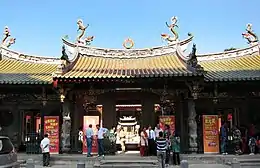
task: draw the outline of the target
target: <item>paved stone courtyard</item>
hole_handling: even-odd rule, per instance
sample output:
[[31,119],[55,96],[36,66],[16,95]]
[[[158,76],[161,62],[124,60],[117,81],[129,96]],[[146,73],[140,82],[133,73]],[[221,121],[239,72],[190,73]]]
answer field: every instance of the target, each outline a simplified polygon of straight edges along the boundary
[[[188,168],[229,168],[231,167],[219,164],[192,164],[188,166],[190,167]],[[57,165],[51,166],[54,168],[76,168],[76,165],[68,164],[64,165]],[[177,168],[180,166],[169,166],[171,167],[167,167],[170,168]],[[34,168],[40,168],[43,166],[38,165]],[[88,167],[86,166],[86,168],[90,168]]]
[[[75,155],[62,154],[58,155],[51,155],[51,164],[53,168],[63,168],[67,167],[76,168],[77,162],[85,162],[87,168],[92,168],[94,164],[101,161],[108,162],[114,162],[114,161],[118,162],[120,161],[126,163],[129,167],[129,163],[140,162],[150,162],[157,161],[157,157],[145,157],[141,158],[138,154],[120,154],[113,156],[107,156],[101,159],[97,157],[88,158],[84,155]],[[230,164],[233,158],[237,158],[241,163],[241,168],[253,168],[260,167],[260,155],[248,156],[250,155],[243,155],[239,156],[229,155],[225,156],[221,155],[211,155],[193,154],[188,155],[183,155],[180,157],[184,160],[187,160],[189,164],[189,168],[230,168]],[[18,157],[19,160],[24,160],[33,159],[36,165],[36,168],[41,167],[42,157],[41,155],[35,155],[19,154]],[[170,168],[178,167],[180,166],[170,166]]]

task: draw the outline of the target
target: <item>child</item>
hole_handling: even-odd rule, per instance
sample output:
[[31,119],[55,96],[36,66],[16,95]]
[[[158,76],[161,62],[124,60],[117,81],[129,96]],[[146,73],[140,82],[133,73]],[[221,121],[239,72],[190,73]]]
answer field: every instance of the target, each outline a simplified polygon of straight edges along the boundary
[[175,134],[173,137],[172,135],[170,139],[171,143],[171,149],[173,153],[173,164],[176,165],[180,165],[180,139],[179,135],[175,132]]
[[165,167],[165,161],[167,146],[167,142],[166,138],[163,137],[163,132],[159,132],[159,136],[156,140],[157,152],[158,159],[160,162],[162,167]]
[[257,142],[255,138],[253,137],[252,136],[249,140],[248,147],[249,145],[250,155],[254,155]]

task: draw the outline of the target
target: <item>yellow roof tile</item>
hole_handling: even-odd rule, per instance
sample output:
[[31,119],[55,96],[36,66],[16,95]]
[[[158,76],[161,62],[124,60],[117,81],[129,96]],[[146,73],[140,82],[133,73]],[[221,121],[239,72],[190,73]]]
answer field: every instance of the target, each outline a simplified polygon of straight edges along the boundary
[[0,83],[3,84],[47,84],[52,82],[52,73],[56,71],[57,65],[52,64],[38,63],[33,63],[15,60],[12,60],[4,59],[0,61]]
[[232,58],[226,59],[222,59],[212,60],[202,61],[199,63],[204,69],[207,72],[205,76],[206,80],[211,81],[229,81],[250,80],[259,80],[260,78],[260,56],[257,54],[253,55],[250,55]]
[[194,75],[194,69],[187,67],[186,63],[182,62],[176,55],[167,55],[155,56],[140,58],[112,58],[89,56],[79,56],[79,57],[72,68],[58,78],[124,78],[139,77],[174,76],[189,76]]

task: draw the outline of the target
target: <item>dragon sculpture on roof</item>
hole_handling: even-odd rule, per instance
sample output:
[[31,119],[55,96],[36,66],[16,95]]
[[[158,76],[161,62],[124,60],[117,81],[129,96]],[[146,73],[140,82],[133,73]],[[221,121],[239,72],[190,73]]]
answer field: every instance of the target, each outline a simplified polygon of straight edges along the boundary
[[247,40],[249,44],[253,43],[258,42],[258,38],[256,34],[253,32],[252,28],[252,24],[248,23],[246,27],[246,32],[242,33],[242,36]]
[[178,40],[179,36],[176,30],[175,30],[177,26],[178,29],[177,21],[178,23],[178,18],[175,16],[174,15],[171,19],[171,24],[169,25],[166,21],[166,25],[169,29],[173,35],[174,36],[172,36],[168,34],[162,33],[161,36],[162,38],[169,42],[174,42]]
[[8,47],[7,48],[14,44],[15,44],[16,40],[16,38],[11,37],[11,34],[9,29],[8,26],[5,26],[4,30],[4,34],[3,32],[4,36],[3,39],[1,43],[1,45]]
[[77,21],[78,29],[77,31],[80,31],[80,33],[77,38],[77,44],[84,45],[90,45],[93,40],[94,40],[94,36],[89,36],[85,38],[84,37],[87,27],[88,29],[89,24],[86,25],[88,26],[84,26],[83,21],[84,20],[80,19]]

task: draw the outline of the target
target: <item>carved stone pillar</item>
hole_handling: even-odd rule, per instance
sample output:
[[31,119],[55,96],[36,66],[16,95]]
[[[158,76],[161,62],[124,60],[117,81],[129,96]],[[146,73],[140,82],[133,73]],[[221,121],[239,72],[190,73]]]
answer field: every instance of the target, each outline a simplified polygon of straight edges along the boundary
[[70,102],[67,100],[65,100],[62,104],[62,118],[61,135],[61,148],[62,152],[67,152],[69,151],[71,146],[70,141],[71,126],[70,107]]
[[198,151],[197,136],[198,136],[197,133],[197,128],[196,115],[195,104],[194,100],[189,100],[188,103],[188,118],[189,134],[189,150],[192,152],[196,152]]
[[62,87],[59,91],[60,96],[61,108],[61,113],[60,118],[61,122],[60,135],[60,144],[61,152],[66,152],[70,151],[71,146],[70,141],[71,125],[70,108],[70,101],[67,99],[66,98],[68,91],[68,89],[63,89]]

